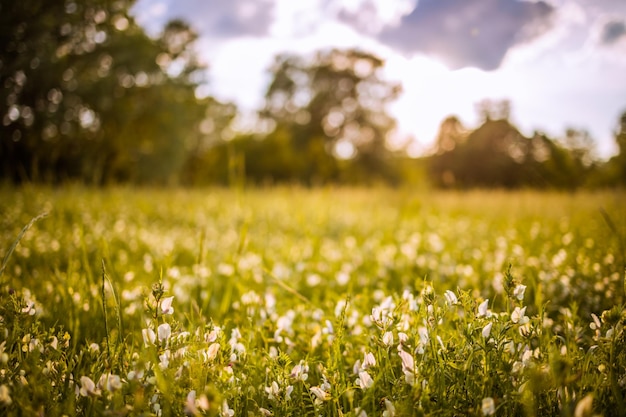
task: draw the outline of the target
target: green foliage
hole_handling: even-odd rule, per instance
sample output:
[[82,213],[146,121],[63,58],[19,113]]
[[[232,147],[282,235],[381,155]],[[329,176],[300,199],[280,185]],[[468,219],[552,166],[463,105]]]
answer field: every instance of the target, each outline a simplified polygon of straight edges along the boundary
[[179,21],[169,22],[158,40],[149,38],[128,13],[133,1],[92,0],[79,2],[26,0],[22,2],[4,2],[0,8],[0,101],[6,109],[0,129],[0,163],[3,177],[16,182],[34,181],[57,182],[76,179],[95,184],[122,181],[169,183],[177,181],[192,145],[193,134],[205,116],[210,102],[197,100],[194,91],[199,82],[202,68],[195,59],[192,48],[196,35],[185,23]]
[[[0,242],[6,267],[0,287],[0,412],[4,415],[258,415],[353,415],[493,415],[512,416],[620,414],[624,401],[626,346],[621,237],[626,227],[621,213],[625,197],[619,193],[544,194],[488,192],[415,194],[397,190],[277,189],[237,192],[220,189],[155,191],[106,188],[98,192],[82,189],[0,189]],[[22,226],[44,210],[49,214],[22,231]]]
[[[270,163],[283,171],[282,175],[302,183],[353,182],[365,183],[375,181],[393,182],[398,180],[392,166],[392,155],[386,147],[386,138],[396,123],[386,112],[386,105],[397,98],[401,86],[384,81],[379,75],[385,62],[371,54],[356,50],[331,50],[319,52],[312,60],[301,56],[289,55],[278,56],[272,70],[272,79],[266,93],[266,103],[260,117],[271,119],[276,129],[267,136],[266,165]],[[284,160],[270,161],[277,146],[288,147],[283,152],[287,158],[292,154],[299,155],[293,163],[281,164]]]
[[482,109],[486,114],[484,123],[473,131],[467,131],[456,117],[450,117],[442,122],[437,141],[438,153],[428,158],[430,176],[435,185],[443,187],[470,188],[521,188],[526,187],[541,188],[575,189],[592,183],[596,170],[595,162],[592,157],[591,140],[587,133],[569,129],[563,144],[537,132],[532,138],[525,138],[508,119],[508,105],[501,104],[506,110],[498,110],[505,115],[501,118],[494,118],[494,110]]

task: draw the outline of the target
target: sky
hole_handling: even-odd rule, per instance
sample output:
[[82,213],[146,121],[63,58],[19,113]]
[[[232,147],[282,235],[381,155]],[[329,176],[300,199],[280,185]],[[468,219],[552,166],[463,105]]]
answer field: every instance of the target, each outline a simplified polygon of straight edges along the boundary
[[482,100],[511,100],[511,121],[527,136],[541,130],[554,138],[563,137],[567,128],[586,129],[596,143],[596,154],[604,159],[615,153],[614,133],[620,115],[626,111],[626,0],[207,0],[138,0],[133,9],[134,18],[151,34],[157,35],[169,19],[182,18],[198,32],[197,53],[208,66],[207,84],[199,92],[237,104],[242,112],[252,112],[262,106],[264,93],[270,80],[268,69],[277,54],[287,52],[307,55],[327,48],[359,48],[385,59],[383,78],[403,85],[403,94],[387,108],[398,122],[395,144],[408,144],[409,151],[416,155],[431,148],[442,120],[454,114],[469,128],[477,127],[480,122],[475,105]]

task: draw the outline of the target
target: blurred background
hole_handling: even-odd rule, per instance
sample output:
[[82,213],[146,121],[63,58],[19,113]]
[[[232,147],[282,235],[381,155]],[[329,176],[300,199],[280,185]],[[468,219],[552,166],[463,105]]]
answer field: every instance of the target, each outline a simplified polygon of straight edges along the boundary
[[297,2],[289,0],[114,0],[2,0],[0,12],[0,181],[7,183],[89,184],[206,185],[278,184],[425,185],[447,188],[547,188],[612,187],[626,184],[626,4],[621,0],[563,0],[541,1],[497,0],[316,0]]

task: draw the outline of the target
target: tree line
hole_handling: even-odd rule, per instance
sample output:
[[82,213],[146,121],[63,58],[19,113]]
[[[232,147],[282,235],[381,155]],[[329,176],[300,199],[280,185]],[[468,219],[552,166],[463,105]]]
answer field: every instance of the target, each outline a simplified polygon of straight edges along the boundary
[[522,187],[567,188],[626,185],[626,111],[620,119],[614,135],[620,152],[609,161],[600,162],[593,157],[592,141],[584,131],[568,130],[563,137],[555,140],[539,132],[527,139],[509,120],[510,105],[506,102],[482,102],[479,108],[484,121],[477,129],[467,129],[453,116],[443,120],[433,153],[418,159],[409,158],[403,149],[391,150],[386,144],[395,127],[395,120],[387,113],[387,105],[401,94],[401,87],[380,77],[385,62],[371,53],[357,50],[324,50],[312,55],[283,54],[275,57],[263,106],[255,115],[257,131],[239,134],[232,125],[240,113],[234,104],[195,95],[207,72],[194,53],[195,32],[187,23],[176,20],[168,23],[156,39],[147,35],[129,13],[133,0],[26,0],[0,3],[0,139],[0,176],[4,182],[20,183],[29,182],[59,183],[75,181],[96,185],[116,183],[197,185],[246,183],[261,184],[292,183],[311,185],[334,183],[349,184],[404,184],[425,180],[439,187]]

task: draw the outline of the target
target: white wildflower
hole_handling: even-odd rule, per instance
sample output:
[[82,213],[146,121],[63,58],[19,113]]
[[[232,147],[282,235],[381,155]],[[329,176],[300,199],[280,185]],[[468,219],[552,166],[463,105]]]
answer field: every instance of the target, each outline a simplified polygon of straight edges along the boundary
[[522,308],[517,307],[516,306],[514,310],[511,314],[511,321],[514,323],[525,324],[529,322],[529,317],[525,315],[526,310],[526,306]]
[[384,399],[385,409],[383,413],[383,417],[395,417],[396,410],[395,409],[394,405],[388,399]]
[[393,333],[388,331],[383,334],[382,341],[386,346],[390,346],[393,345],[394,341]]
[[478,312],[477,317],[488,317],[491,315],[489,309],[488,311],[489,299],[485,299],[478,307]]
[[12,404],[12,399],[10,395],[10,391],[8,387],[7,386],[3,384],[4,385],[0,385],[0,404],[2,404],[6,406],[8,406]]
[[513,296],[519,300],[520,301],[522,301],[524,298],[525,291],[527,287],[525,285],[519,284],[514,288],[513,292]]
[[421,326],[419,327],[418,328],[418,333],[421,345],[425,345],[429,343],[429,335],[427,327]]
[[360,371],[359,373],[359,377],[357,378],[355,382],[357,386],[358,386],[363,390],[367,389],[373,386],[374,382],[373,380],[367,371]]
[[305,362],[301,361],[301,362],[293,367],[291,371],[290,377],[298,381],[302,381],[303,382],[307,380],[308,378],[308,374],[309,368],[307,364]]
[[312,386],[310,389],[311,393],[315,394],[316,399],[315,401],[318,405],[325,401],[327,401],[331,399],[331,394],[326,391],[319,386]]
[[364,354],[364,358],[361,367],[364,371],[372,367],[376,366],[376,361],[374,356],[372,352],[367,352]]
[[102,390],[113,392],[118,390],[122,388],[122,383],[120,377],[116,375],[110,373],[102,374],[98,382],[97,387]]
[[268,396],[268,399],[271,400],[277,399],[280,393],[280,388],[277,382],[273,380],[269,387],[264,387],[264,389]]
[[588,394],[582,399],[577,403],[574,413],[574,417],[587,417],[592,415],[593,407],[593,394]]
[[144,342],[145,347],[147,347],[154,344],[156,340],[156,336],[155,332],[151,329],[147,328],[149,329],[142,329],[142,334]]
[[159,355],[159,367],[164,370],[168,368],[171,356],[170,350],[168,348],[163,354]]
[[174,307],[173,309],[172,304],[174,297],[175,296],[171,296],[165,298],[161,300],[161,302],[160,306],[162,314],[167,315],[172,314],[174,311]]
[[216,357],[218,353],[220,348],[220,344],[216,342],[210,345],[205,351],[202,351],[202,356],[205,362],[208,362],[213,361]]
[[226,399],[222,402],[221,415],[223,417],[230,417],[234,416],[235,412],[234,410],[230,408]]
[[451,306],[454,305],[458,304],[458,299],[454,292],[453,292],[450,290],[446,290],[444,294],[447,304]]
[[196,392],[195,390],[191,390],[188,394],[185,401],[184,412],[186,415],[191,416],[199,414],[199,411],[196,404]]
[[86,376],[82,376],[80,379],[81,386],[79,390],[79,394],[84,397],[92,395],[96,396],[100,395],[100,390],[97,389],[95,383],[90,378]]
[[168,323],[164,323],[160,325],[159,325],[157,329],[158,339],[161,343],[168,340],[170,338],[171,334],[171,327]]
[[593,320],[590,324],[589,326],[592,330],[596,330],[596,331],[600,330],[602,325],[600,320],[596,314],[592,313],[591,315]]
[[496,410],[495,409],[495,403],[493,398],[491,397],[487,397],[482,399],[482,413],[485,417],[486,416],[494,415]]
[[399,350],[398,354],[400,357],[402,361],[402,366],[403,372],[407,371],[410,372],[414,372],[414,360],[412,356],[408,353],[402,350]]
[[482,329],[482,335],[485,339],[489,338],[493,324],[494,323],[490,322]]

